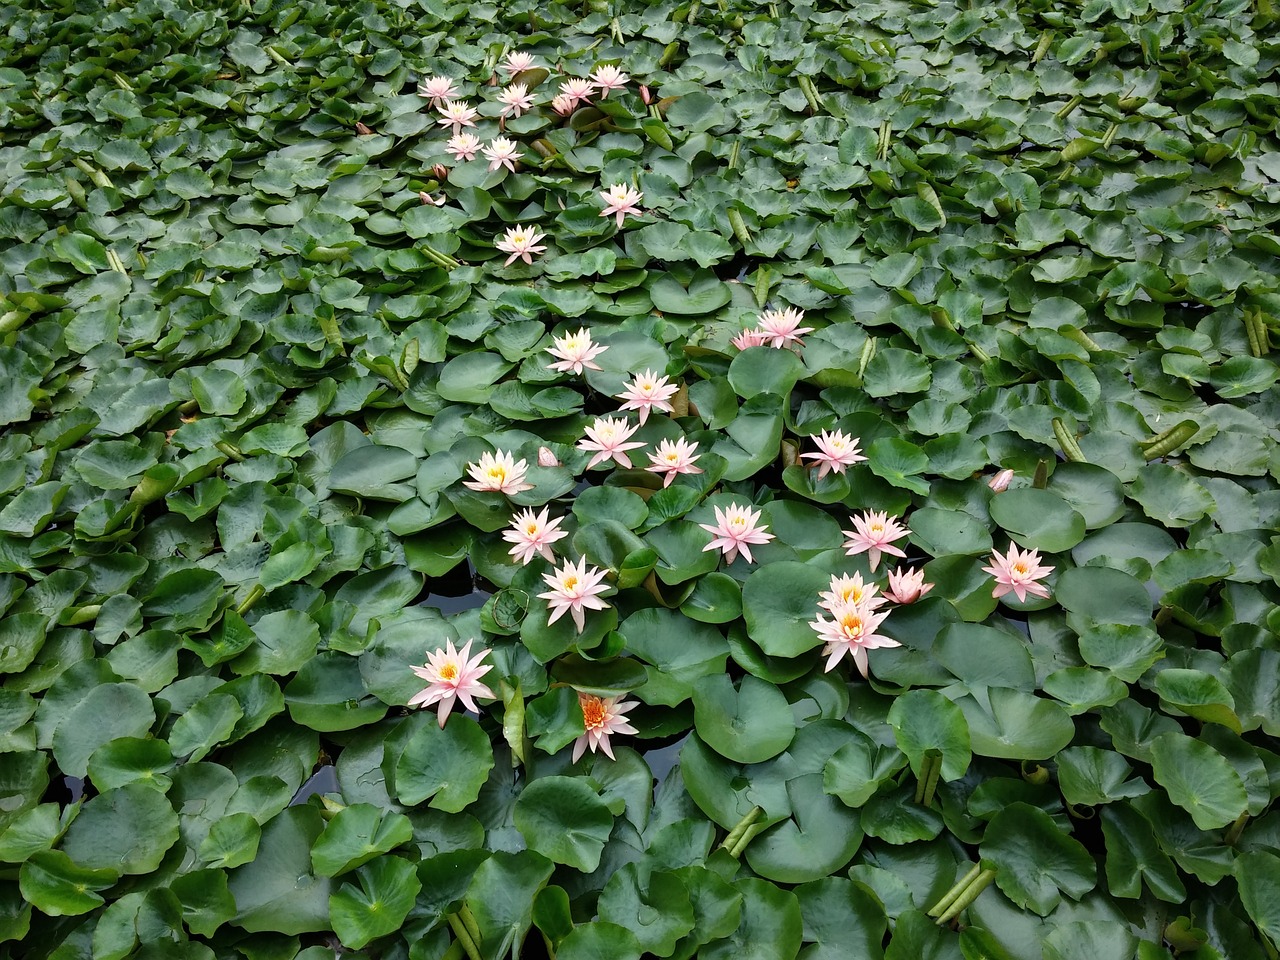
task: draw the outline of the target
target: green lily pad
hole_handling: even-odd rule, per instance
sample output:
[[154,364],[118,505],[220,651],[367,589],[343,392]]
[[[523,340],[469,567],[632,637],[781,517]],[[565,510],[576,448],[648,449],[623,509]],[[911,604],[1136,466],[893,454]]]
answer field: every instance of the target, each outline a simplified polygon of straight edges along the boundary
[[1064,895],[1078,900],[1096,886],[1096,865],[1084,846],[1060,830],[1048,814],[1036,807],[1021,802],[1011,804],[996,814],[989,823],[980,850],[984,861],[990,861],[996,867],[996,884],[1018,906],[1044,916],[1049,915],[1060,903]]
[[1151,758],[1153,777],[1166,791],[1170,800],[1187,811],[1200,829],[1209,830],[1224,827],[1245,812],[1248,798],[1243,782],[1225,757],[1208,744],[1182,734],[1170,732],[1156,737],[1151,743]]
[[721,755],[740,763],[758,763],[775,756],[787,748],[794,736],[795,725],[791,710],[784,695],[773,685],[750,675],[743,677],[736,689],[729,677],[723,674],[714,674],[698,679],[693,686],[694,723],[700,737]]
[[1059,553],[1072,548],[1084,539],[1086,527],[1085,519],[1062,499],[1051,491],[1032,488],[1021,488],[1007,491],[991,500],[990,509],[992,518],[1023,548],[1039,550],[1048,553]]
[[531,849],[553,861],[586,872],[595,871],[613,826],[613,815],[606,804],[586,782],[575,778],[557,776],[537,779],[521,792],[514,809],[514,823]]

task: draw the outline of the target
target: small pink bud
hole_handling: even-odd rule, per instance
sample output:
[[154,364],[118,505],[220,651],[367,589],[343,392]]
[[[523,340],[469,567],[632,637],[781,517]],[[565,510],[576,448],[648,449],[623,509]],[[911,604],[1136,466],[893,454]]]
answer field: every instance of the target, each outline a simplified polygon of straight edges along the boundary
[[444,164],[438,163],[431,169],[436,179],[442,181],[448,176],[448,169]]
[[643,102],[646,106],[652,103],[650,92],[647,86],[643,85],[638,88]]
[[554,453],[547,447],[543,446],[539,448],[537,460],[538,465],[542,467],[556,467],[561,466],[561,463]]
[[1000,471],[988,481],[989,488],[996,493],[1005,492],[1014,476],[1014,472],[1011,468]]

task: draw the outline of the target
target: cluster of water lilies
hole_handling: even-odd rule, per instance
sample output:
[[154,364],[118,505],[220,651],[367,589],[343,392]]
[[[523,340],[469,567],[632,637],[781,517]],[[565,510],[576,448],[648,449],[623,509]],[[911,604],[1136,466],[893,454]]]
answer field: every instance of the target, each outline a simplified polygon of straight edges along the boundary
[[[416,675],[427,681],[427,686],[409,700],[408,706],[436,706],[439,726],[444,727],[455,703],[459,702],[474,713],[480,710],[474,698],[497,699],[496,694],[480,679],[492,669],[492,665],[482,663],[491,654],[487,648],[479,649],[473,657],[470,653],[473,640],[469,640],[459,649],[449,640],[445,648],[428,654],[428,664],[411,668]],[[589,748],[592,752],[603,751],[610,759],[614,759],[609,737],[614,733],[633,734],[637,732],[626,720],[624,715],[638,703],[619,697],[602,698],[588,693],[578,692],[579,704],[582,710],[585,730],[575,741],[571,760],[576,763]]]
[[[417,92],[440,114],[436,123],[452,131],[444,149],[457,163],[473,161],[478,153],[484,157],[491,172],[504,168],[515,174],[517,164],[524,156],[517,141],[500,135],[486,145],[476,134],[463,130],[476,127],[480,112],[461,99],[461,92],[452,78],[432,75],[421,83]],[[588,78],[564,78],[549,105],[558,115],[567,117],[583,104],[591,105],[593,97],[607,98],[610,92],[625,88],[630,76],[614,65],[598,65]],[[495,98],[502,106],[499,115],[500,129],[508,117],[518,118],[536,104],[529,83],[515,79],[538,67],[536,57],[526,52],[512,50],[498,67],[506,74],[508,84]],[[539,242],[547,236],[531,224],[516,224],[495,241],[495,248],[508,256],[503,265],[508,266],[518,259],[532,265],[534,255],[544,253],[547,248]],[[599,193],[605,204],[599,216],[616,218],[616,227],[621,229],[626,215],[640,216],[643,192],[628,184],[616,183]],[[423,202],[442,207],[447,201],[444,195],[436,197],[422,193]]]
[[[824,643],[825,671],[829,672],[847,654],[864,677],[868,675],[868,650],[901,646],[898,641],[877,632],[890,613],[885,604],[913,604],[934,589],[920,567],[888,571],[886,588],[857,574],[832,576],[828,590],[819,593],[819,612],[810,625]],[[548,625],[569,613],[579,634],[584,631],[586,611],[608,610],[606,572],[583,559],[566,560],[557,568],[553,545],[569,535],[560,527],[565,517],[552,517],[546,505],[536,513],[529,507],[513,515],[511,526],[503,532],[513,563],[528,564],[538,555],[553,565],[552,572],[541,574],[549,590],[536,596],[548,602]],[[625,385],[618,416],[597,416],[577,444],[579,449],[592,454],[584,469],[611,464],[631,469],[631,452],[645,446],[631,438],[654,410],[670,414],[680,386],[646,368]],[[413,669],[431,684],[411,702],[423,705],[439,704],[442,725],[456,697],[473,710],[472,696],[494,697],[478,678],[491,668],[479,665],[486,651],[468,660],[469,642],[460,653],[450,648],[433,655],[427,667]],[[712,536],[702,551],[719,550],[728,564],[740,555],[748,564],[755,561],[751,548],[776,539],[761,520],[761,509],[733,501],[725,507],[714,505],[715,522],[698,525]],[[898,543],[911,533],[907,525],[884,511],[867,510],[852,516],[844,545],[846,556],[865,554],[872,574],[886,555],[907,559]],[[993,552],[984,570],[995,578],[994,598],[1013,593],[1021,602],[1029,596],[1048,598],[1048,588],[1041,582],[1054,568],[1042,565],[1037,551],[1010,546],[1005,554]],[[609,734],[634,732],[623,715],[635,704],[620,698],[602,698],[578,691],[586,731],[573,748],[575,762],[587,750],[601,749],[612,758]],[[469,489],[512,496],[535,487],[526,481],[528,463],[498,449],[467,465]],[[607,349],[585,327],[552,339],[550,371],[576,375],[602,368],[595,362]],[[843,473],[849,466],[865,461],[859,438],[837,429],[821,431],[814,439],[818,450],[801,454],[822,476]],[[810,328],[801,327],[804,312],[790,308],[762,313],[748,346],[799,347]],[[697,443],[683,438],[659,441],[647,470],[664,475],[664,488],[681,474],[699,474]],[[1013,472],[1004,470],[988,481],[994,493],[1007,489]],[[555,454],[544,446],[537,457],[540,466],[560,466]],[[629,421],[633,410],[639,423]]]

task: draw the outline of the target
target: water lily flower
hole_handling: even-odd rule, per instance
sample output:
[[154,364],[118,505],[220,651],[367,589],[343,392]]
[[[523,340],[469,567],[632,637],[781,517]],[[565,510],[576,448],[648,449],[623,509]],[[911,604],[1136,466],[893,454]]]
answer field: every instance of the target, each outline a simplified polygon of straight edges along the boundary
[[452,79],[440,76],[433,76],[419,84],[417,95],[428,100],[430,107],[435,108],[440,106],[443,102],[456,99],[460,91],[455,87]]
[[521,116],[522,112],[530,109],[534,102],[534,95],[529,93],[525,84],[515,83],[504,89],[497,98],[504,106],[500,116],[505,117],[512,114],[516,117]]
[[557,362],[548,364],[549,369],[561,372],[572,372],[576,374],[582,374],[584,368],[598,370],[602,369],[592,361],[608,349],[607,345],[593,343],[589,329],[581,328],[575,333],[554,339],[554,347],[546,348],[549,353],[558,358]]
[[563,567],[552,574],[543,574],[543,579],[552,590],[537,596],[548,601],[551,614],[548,619],[548,625],[557,621],[566,611],[570,611],[579,634],[584,630],[584,609],[603,610],[610,608],[598,595],[607,591],[609,586],[601,583],[606,572],[592,566],[588,571],[584,557],[576,564],[566,561]]
[[436,122],[441,126],[452,126],[452,133],[456,135],[461,132],[463,127],[476,127],[475,119],[478,115],[478,111],[464,103],[451,100],[446,100],[437,106],[441,116]]
[[531,225],[518,225],[507,230],[505,236],[494,244],[497,250],[510,254],[503,266],[508,266],[519,257],[526,263],[532,265],[532,255],[545,252],[546,246],[536,244],[546,236]]
[[887,602],[883,596],[878,596],[879,586],[873,582],[864,582],[860,573],[855,572],[852,576],[848,575],[832,576],[828,591],[821,591],[818,606],[829,611],[833,611],[842,606],[859,605],[867,609],[875,609]]
[[536,553],[553,563],[555,559],[551,549],[551,544],[567,536],[567,532],[557,529],[565,517],[558,517],[552,520],[548,516],[548,508],[544,506],[540,513],[535,515],[530,507],[513,517],[512,528],[503,532],[503,539],[515,545],[508,551],[514,560],[526,566]]
[[467,470],[474,481],[464,482],[465,487],[478,491],[499,492],[509,496],[527,490],[533,489],[534,485],[526,483],[527,464],[525,460],[515,461],[512,453],[499,451],[495,454],[484,453],[477,464],[467,463]]
[[823,672],[830,672],[845,654],[851,655],[857,668],[864,678],[868,675],[867,651],[872,649],[898,647],[901,643],[875,632],[889,613],[878,613],[856,603],[838,607],[832,611],[833,619],[828,622],[821,614],[809,624],[826,643],[824,651],[828,658]]
[[601,749],[611,760],[615,759],[610,744],[610,736],[615,733],[634,734],[638,732],[623,716],[637,705],[639,701],[626,701],[621,697],[602,698],[589,694],[578,692],[586,731],[575,740],[571,762],[577,762],[589,748],[593,753]]
[[620,410],[638,410],[640,424],[644,424],[652,407],[664,412],[672,412],[673,408],[668,401],[679,389],[677,385],[669,384],[666,376],[658,377],[651,371],[647,369],[642,373],[637,375],[616,398],[625,400]]
[[870,568],[873,572],[877,567],[883,553],[905,558],[905,554],[900,548],[893,546],[893,542],[909,534],[909,529],[898,522],[896,518],[890,519],[885,511],[864,511],[862,515],[850,517],[855,529],[842,531],[849,539],[845,542],[844,547],[847,555],[851,556],[868,551]]
[[605,217],[616,214],[616,227],[621,229],[625,215],[629,213],[636,216],[643,215],[637,204],[643,197],[643,193],[625,184],[619,183],[600,193],[606,204],[599,216]]
[[494,171],[504,166],[513,173],[515,172],[515,162],[523,156],[516,142],[506,137],[498,137],[490,145],[483,148],[481,153],[490,161],[488,170]]
[[567,116],[573,112],[576,107],[577,102],[574,98],[563,93],[558,93],[552,100],[550,105],[555,112],[562,116]]
[[983,571],[994,576],[997,584],[993,591],[993,598],[999,598],[1012,591],[1019,601],[1024,601],[1028,595],[1049,599],[1050,593],[1047,586],[1038,582],[1049,575],[1056,568],[1041,565],[1041,558],[1037,550],[1021,550],[1012,543],[1004,557],[994,550],[990,560],[991,566],[983,567]]
[[500,69],[507,73],[509,79],[520,73],[533,68],[536,64],[535,56],[526,52],[510,51],[500,65]]
[[568,79],[563,82],[558,93],[574,101],[575,106],[579,103],[590,103],[590,97],[595,94],[596,90],[595,84],[588,80],[580,79]]
[[751,347],[762,346],[765,344],[768,338],[764,332],[757,329],[751,329],[742,331],[730,341],[737,350],[745,350]]
[[792,308],[765,311],[760,317],[760,330],[766,341],[772,340],[770,345],[775,348],[781,348],[789,344],[802,345],[802,335],[813,331],[814,328],[800,327],[804,315],[803,311]]
[[751,510],[749,506],[742,506],[734,502],[723,512],[719,506],[714,507],[717,524],[698,524],[705,530],[713,534],[714,539],[703,548],[703,553],[718,548],[722,550],[726,562],[731,563],[740,551],[748,563],[754,562],[749,546],[763,544],[775,539],[774,534],[766,533],[767,525],[757,526],[760,516],[760,510]]
[[538,451],[537,462],[539,467],[558,467],[562,465],[561,462],[552,450],[545,446],[541,446]]
[[447,197],[442,194],[438,197],[432,197],[427,191],[419,191],[420,202],[424,205],[444,206],[447,201]]
[[468,710],[480,712],[472,697],[478,696],[490,699],[497,699],[494,693],[479,679],[492,669],[492,665],[481,665],[482,660],[490,654],[488,649],[480,649],[474,657],[468,658],[473,640],[469,639],[459,651],[450,640],[445,648],[428,654],[426,667],[412,666],[412,671],[421,678],[428,681],[428,686],[408,701],[409,706],[428,706],[438,704],[438,720],[440,727],[444,727],[455,702],[459,699]]
[[988,481],[988,485],[991,490],[996,493],[1004,492],[1008,487],[1014,476],[1015,472],[1011,469],[1006,469],[1000,471],[996,474]]
[[653,465],[644,469],[654,472],[666,474],[663,486],[667,488],[678,474],[703,474],[703,469],[693,465],[700,455],[696,453],[698,444],[682,437],[674,441],[664,439],[659,442],[655,453],[647,454]]
[[814,459],[819,465],[817,479],[821,480],[828,471],[841,475],[847,466],[868,459],[861,455],[858,438],[846,434],[839,430],[830,432],[823,430],[815,441],[820,452],[801,454],[802,459]]
[[585,451],[597,451],[585,469],[590,469],[594,466],[611,458],[620,466],[629,469],[632,465],[626,450],[644,447],[644,442],[627,442],[632,434],[638,429],[638,425],[630,425],[624,418],[597,417],[592,425],[585,430],[589,439],[580,440],[576,446]]
[[445,150],[458,161],[469,161],[475,158],[476,153],[480,150],[481,142],[477,136],[471,133],[457,133],[446,142]]
[[602,98],[606,98],[610,91],[624,88],[630,77],[625,73],[611,65],[598,66],[591,75],[592,80],[601,92]]
[[889,588],[884,595],[897,604],[911,604],[920,599],[934,587],[934,583],[925,583],[924,578],[924,571],[920,569],[912,569],[904,570],[897,568],[888,574]]

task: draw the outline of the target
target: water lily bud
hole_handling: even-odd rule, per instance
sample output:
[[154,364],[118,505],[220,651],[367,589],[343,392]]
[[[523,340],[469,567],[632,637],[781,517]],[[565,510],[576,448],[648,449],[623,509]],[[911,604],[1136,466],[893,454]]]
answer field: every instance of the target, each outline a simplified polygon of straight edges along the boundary
[[988,481],[989,488],[997,494],[1006,490],[1014,476],[1014,471],[1011,469],[1005,469],[998,473]]
[[375,134],[373,129],[362,122],[356,122],[356,128],[358,135],[367,136]]
[[561,463],[554,453],[547,447],[543,446],[539,448],[537,460],[538,465],[542,467],[556,467],[561,466]]
[[448,169],[444,164],[438,163],[431,169],[436,179],[442,181],[447,177]]
[[644,85],[640,85],[639,91],[643,102],[646,106],[651,104],[652,100],[648,87]]

